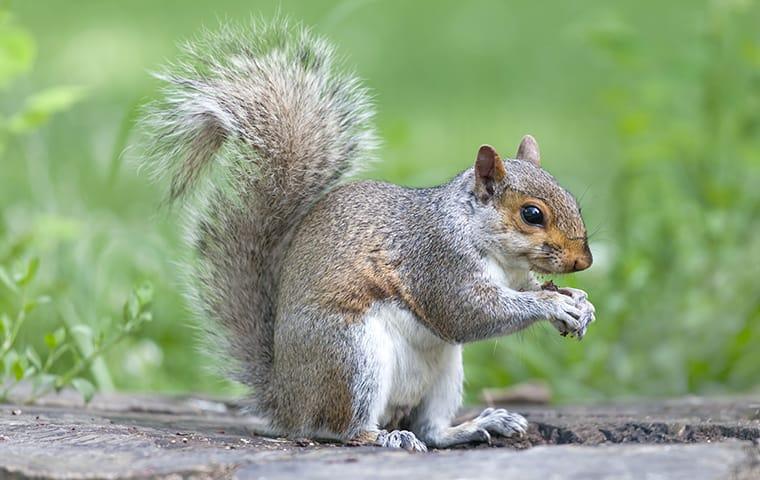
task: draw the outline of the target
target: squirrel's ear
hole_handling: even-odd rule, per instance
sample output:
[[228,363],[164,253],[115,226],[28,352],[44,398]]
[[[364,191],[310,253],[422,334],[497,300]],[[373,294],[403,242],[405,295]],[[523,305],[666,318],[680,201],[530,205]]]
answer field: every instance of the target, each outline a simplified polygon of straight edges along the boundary
[[485,200],[492,196],[495,190],[495,184],[502,181],[506,175],[505,166],[499,155],[491,145],[482,145],[479,149],[474,169],[476,180],[475,191],[481,199]]
[[522,139],[517,151],[516,159],[528,161],[538,167],[541,167],[540,160],[540,152],[538,144],[534,137],[530,135],[525,135]]

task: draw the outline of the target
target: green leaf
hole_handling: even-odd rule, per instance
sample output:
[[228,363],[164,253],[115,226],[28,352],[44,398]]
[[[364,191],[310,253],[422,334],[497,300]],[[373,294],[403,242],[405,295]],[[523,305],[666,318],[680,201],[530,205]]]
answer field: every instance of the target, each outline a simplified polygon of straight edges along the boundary
[[135,289],[135,294],[139,302],[140,306],[145,307],[149,305],[152,301],[154,292],[152,284],[145,282]]
[[42,367],[42,362],[39,356],[32,346],[30,345],[26,347],[25,354],[30,363],[40,371]]
[[14,277],[15,282],[20,286],[24,286],[34,279],[38,270],[39,266],[39,257],[32,257],[27,263],[25,270],[23,273],[16,274]]
[[63,343],[66,337],[66,332],[65,328],[61,327],[52,332],[47,333],[44,338],[44,342],[51,351]]
[[80,377],[81,378],[74,378],[71,383],[74,388],[83,396],[85,403],[89,403],[94,395],[95,391],[95,386],[89,381],[85,379]]
[[57,328],[59,329],[56,329],[54,333],[53,333],[56,344],[60,345],[64,342],[67,333],[65,328],[61,327]]
[[9,289],[14,292],[18,292],[18,288],[16,284],[8,273],[4,268],[0,266],[0,281]]
[[19,259],[33,241],[33,237],[31,233],[26,233],[17,236],[15,239],[11,239],[10,243],[5,250],[4,255],[0,260],[4,262]]
[[83,340],[90,342],[92,341],[94,335],[91,327],[87,325],[82,324],[78,324],[71,328],[70,330],[72,334],[78,337],[78,339]]
[[55,349],[55,348],[58,344],[53,333],[47,333],[44,337],[44,341],[48,348],[51,350]]
[[36,52],[35,43],[33,38],[28,32],[18,27],[7,25],[1,25],[0,32],[0,88],[4,87],[14,78],[30,69],[33,63]]
[[32,299],[26,301],[23,306],[23,311],[28,314],[29,313],[36,309],[38,305],[38,303],[36,299]]
[[12,375],[13,368],[14,362],[16,362],[18,358],[18,355],[15,350],[10,350],[5,354],[4,358],[0,359],[3,363],[3,373],[7,376]]
[[18,357],[13,363],[11,367],[11,372],[17,382],[24,378],[25,369],[20,357]]
[[133,289],[128,298],[124,306],[124,321],[127,325],[128,330],[134,326],[133,323],[149,322],[150,318],[143,318],[144,310],[149,307],[153,297],[153,288],[151,284],[146,282]]
[[124,306],[124,321],[127,322],[134,319],[139,315],[140,311],[140,302],[135,292],[131,292]]
[[4,335],[6,334],[10,334],[11,328],[11,321],[9,316],[5,313],[3,313],[0,317],[0,333]]
[[84,91],[81,87],[67,86],[61,86],[57,87],[53,87],[33,95],[27,99],[25,104],[22,110],[11,117],[8,123],[9,130],[13,133],[23,133],[31,130],[45,123],[54,114],[68,109],[77,102],[84,96]]
[[105,332],[104,330],[100,330],[97,335],[94,341],[94,342],[96,349],[103,345],[105,340]]

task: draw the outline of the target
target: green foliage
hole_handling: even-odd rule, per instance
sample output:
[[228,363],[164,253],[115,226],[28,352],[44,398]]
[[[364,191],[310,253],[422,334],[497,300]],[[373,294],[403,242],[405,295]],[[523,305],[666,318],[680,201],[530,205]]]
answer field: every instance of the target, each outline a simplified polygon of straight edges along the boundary
[[0,88],[6,87],[8,83],[19,75],[28,71],[31,67],[36,53],[35,44],[30,34],[25,30],[17,26],[13,25],[9,13],[0,9]]
[[[646,41],[618,22],[614,28],[594,26],[587,38],[609,62],[610,74],[617,77],[598,97],[614,130],[623,162],[610,174],[609,239],[604,245],[605,275],[583,281],[598,306],[598,321],[582,346],[552,345],[539,352],[523,352],[529,359],[522,368],[503,368],[500,373],[507,378],[533,376],[551,379],[561,399],[628,395],[659,396],[746,389],[757,385],[760,366],[755,346],[760,342],[760,287],[749,264],[760,252],[760,190],[760,72],[757,55],[760,44],[755,27],[760,17],[756,3],[716,4],[700,37],[693,40],[702,55],[671,69],[647,48]],[[556,368],[564,365],[561,379]]]
[[[4,264],[17,264],[34,238],[33,234],[22,235],[14,241],[9,241],[0,229],[0,253],[0,282],[7,292],[0,296],[0,374],[0,401],[5,401],[17,383],[24,381],[33,385],[27,402],[71,384],[88,402],[97,388],[83,376],[96,366],[102,371],[102,356],[152,318],[148,310],[153,294],[152,286],[145,284],[135,289],[124,306],[123,322],[95,335],[91,326],[68,317],[60,326],[42,336],[46,349],[43,361],[32,343],[19,342],[19,334],[30,316],[41,306],[50,302],[50,296],[30,296],[30,285],[37,275],[40,265],[40,257],[33,256],[26,259],[21,268],[11,270]],[[74,87],[51,87],[28,97],[19,111],[7,118],[0,117],[0,154],[6,141],[13,136],[31,132],[48,121],[53,114],[67,110],[82,97],[82,89]],[[31,68],[35,49],[33,38],[23,29],[13,24],[9,13],[0,10],[0,88],[4,87],[18,76]],[[70,368],[62,368],[66,363],[70,364]]]
[[[82,89],[77,87],[58,86],[49,88],[28,97],[20,110],[8,117],[0,114],[0,153],[2,153],[8,136],[27,133],[47,122],[53,114],[66,110],[82,97]],[[28,72],[31,68],[35,57],[36,47],[33,37],[24,29],[15,24],[11,15],[0,6],[0,92],[21,75]]]
[[17,134],[28,132],[44,124],[54,114],[68,109],[83,97],[83,92],[81,88],[60,86],[62,87],[53,87],[33,95],[26,99],[25,104],[22,109],[11,117],[7,123],[7,127],[10,133]]
[[[3,297],[0,313],[0,364],[3,368],[0,372],[0,401],[7,401],[12,390],[22,381],[32,384],[31,392],[25,401],[30,402],[44,395],[70,385],[81,393],[87,403],[92,397],[97,388],[84,376],[98,359],[128,336],[138,331],[143,324],[153,319],[149,310],[153,294],[152,286],[144,284],[134,289],[125,303],[121,322],[95,334],[90,326],[83,324],[70,325],[63,322],[57,328],[44,334],[42,339],[46,348],[42,357],[32,344],[22,345],[18,340],[19,333],[30,315],[40,306],[50,303],[50,297],[30,295],[31,286],[39,267],[39,258],[31,257],[23,263],[23,267],[11,275],[5,266],[0,266],[4,287],[11,294],[9,298]],[[62,359],[66,354],[70,357],[71,367],[62,369]]]
[[[51,9],[42,2],[14,2],[16,19],[4,13],[0,27],[0,119],[0,166],[0,265],[40,256],[34,281],[22,288],[56,299],[33,307],[19,332],[8,372],[22,375],[38,361],[44,366],[54,345],[67,344],[84,356],[94,348],[87,339],[119,331],[111,319],[135,310],[139,292],[124,306],[120,293],[147,277],[155,287],[154,320],[94,359],[88,372],[77,373],[99,389],[234,392],[205,368],[209,361],[198,357],[195,329],[182,297],[174,261],[183,256],[176,211],[156,210],[161,194],[140,173],[121,164],[137,108],[158,89],[146,73],[177,54],[174,44],[223,18],[246,19],[252,13],[268,17],[278,12],[298,18],[330,37],[376,92],[383,147],[381,162],[366,175],[417,187],[442,182],[472,163],[477,145],[491,143],[509,157],[522,134],[532,133],[540,140],[544,166],[581,198],[596,260],[592,269],[554,282],[586,289],[597,307],[597,320],[581,343],[563,339],[546,325],[516,336],[466,347],[467,392],[472,400],[481,389],[536,378],[547,380],[560,401],[601,399],[616,396],[745,391],[760,384],[760,290],[752,269],[760,255],[760,78],[760,3],[755,0],[643,2],[562,2],[422,0],[405,4],[382,2],[284,1],[136,2],[115,14],[95,0],[77,0],[69,9]],[[11,286],[28,265],[0,272],[0,324],[11,324],[21,305]],[[77,359],[68,351],[52,363],[59,376],[74,367]],[[67,88],[38,96],[55,85],[82,85],[84,90]]]

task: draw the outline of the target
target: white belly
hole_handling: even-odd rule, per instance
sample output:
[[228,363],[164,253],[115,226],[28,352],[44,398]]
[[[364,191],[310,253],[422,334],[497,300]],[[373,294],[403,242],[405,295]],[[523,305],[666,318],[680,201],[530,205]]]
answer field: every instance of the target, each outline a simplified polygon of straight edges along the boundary
[[407,410],[418,405],[426,394],[448,366],[452,355],[458,354],[460,346],[446,343],[421,324],[410,311],[392,305],[380,304],[373,307],[368,314],[367,325],[371,333],[370,338],[378,359],[381,382],[380,394],[375,409],[379,425],[387,424],[401,408]]

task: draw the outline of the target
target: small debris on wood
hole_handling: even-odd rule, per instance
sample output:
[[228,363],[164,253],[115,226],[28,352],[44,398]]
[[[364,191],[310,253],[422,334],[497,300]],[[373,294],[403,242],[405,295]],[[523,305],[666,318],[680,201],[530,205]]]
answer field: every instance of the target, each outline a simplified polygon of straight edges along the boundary
[[313,446],[314,444],[310,439],[306,438],[296,438],[298,439],[294,439],[294,443],[298,446],[300,447],[304,447]]
[[568,296],[573,296],[567,289],[559,288],[552,280],[548,280],[541,285],[541,290],[556,292]]
[[261,437],[261,439],[267,442],[274,443],[289,443],[288,439],[281,438]]
[[558,292],[559,290],[558,286],[551,280],[548,280],[541,285],[541,289],[549,291]]

